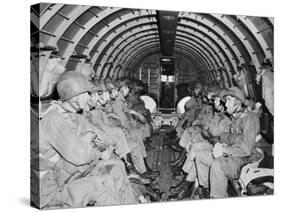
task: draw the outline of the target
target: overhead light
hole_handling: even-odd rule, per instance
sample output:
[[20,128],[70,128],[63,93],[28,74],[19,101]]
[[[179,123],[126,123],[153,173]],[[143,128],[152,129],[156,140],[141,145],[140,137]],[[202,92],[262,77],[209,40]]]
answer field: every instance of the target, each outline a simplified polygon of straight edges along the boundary
[[167,58],[162,58],[161,61],[171,61],[171,59]]
[[161,17],[164,19],[167,20],[174,20],[176,18],[173,16],[166,15]]

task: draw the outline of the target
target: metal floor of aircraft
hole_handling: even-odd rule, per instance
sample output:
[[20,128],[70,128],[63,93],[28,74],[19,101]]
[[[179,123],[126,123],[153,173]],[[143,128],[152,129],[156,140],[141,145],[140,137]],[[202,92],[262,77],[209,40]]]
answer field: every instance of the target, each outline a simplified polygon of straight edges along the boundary
[[163,148],[164,136],[168,129],[159,129],[152,137],[152,146],[155,148],[147,151],[148,158],[148,162],[149,164],[152,168],[154,170],[160,171],[160,175],[158,180],[156,181],[156,185],[153,187],[159,188],[160,192],[164,192],[169,195],[169,190],[170,186],[174,185],[178,182],[172,179],[172,173],[170,165],[169,167],[169,162],[174,160],[177,155],[178,154],[172,151],[173,150]]

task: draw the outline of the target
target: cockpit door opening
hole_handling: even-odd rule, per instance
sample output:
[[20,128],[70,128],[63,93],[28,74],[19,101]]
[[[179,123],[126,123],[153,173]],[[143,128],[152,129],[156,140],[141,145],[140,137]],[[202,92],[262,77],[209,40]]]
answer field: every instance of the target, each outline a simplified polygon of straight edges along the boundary
[[162,112],[166,112],[169,113],[174,111],[175,109],[175,62],[174,58],[168,57],[164,57],[166,58],[160,58],[160,70],[161,74],[160,93],[160,106],[159,110]]

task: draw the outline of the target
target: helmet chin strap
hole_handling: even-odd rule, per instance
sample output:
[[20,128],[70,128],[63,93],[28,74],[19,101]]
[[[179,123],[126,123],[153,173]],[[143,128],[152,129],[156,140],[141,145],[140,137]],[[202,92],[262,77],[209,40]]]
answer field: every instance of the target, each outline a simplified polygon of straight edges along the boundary
[[78,111],[76,107],[75,107],[70,103],[67,101],[65,102],[64,103],[63,101],[62,106],[64,109],[65,110],[69,112],[73,112],[73,113]]
[[243,113],[243,109],[241,105],[239,107],[238,105],[233,114],[233,117],[237,118],[238,117]]
[[70,112],[77,112],[85,109],[89,109],[89,106],[88,108],[86,103],[84,108],[81,107],[80,101],[83,101],[79,98],[81,98],[81,94],[80,96],[73,97],[75,98],[71,100],[73,101],[68,101],[64,102],[66,103],[66,109]]
[[[73,109],[74,110],[77,112],[78,111],[82,108],[80,108],[80,104],[79,103],[77,100],[75,103],[78,103],[76,104],[72,103],[69,103],[69,104]],[[77,108],[77,104],[78,104],[79,105]]]
[[124,99],[125,99],[125,96],[124,96],[122,91],[118,92],[117,98],[118,97]]
[[103,105],[107,104],[103,102],[106,102],[104,100],[100,100],[100,99],[99,97],[98,102],[99,104],[103,106]]
[[113,91],[110,95],[110,99],[116,99],[116,98],[118,95],[118,93],[116,94],[117,93],[113,94]]

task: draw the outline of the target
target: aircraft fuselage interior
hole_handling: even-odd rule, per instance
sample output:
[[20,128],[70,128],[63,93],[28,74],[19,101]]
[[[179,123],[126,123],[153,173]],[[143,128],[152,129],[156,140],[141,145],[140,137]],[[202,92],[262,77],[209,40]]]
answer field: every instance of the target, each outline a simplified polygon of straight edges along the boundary
[[274,107],[273,18],[241,15],[212,14],[192,12],[164,11],[147,9],[124,8],[46,3],[31,6],[30,37],[31,101],[31,205],[44,209],[171,201],[177,200],[240,197],[259,195],[271,195],[274,191],[273,159],[274,133]]

